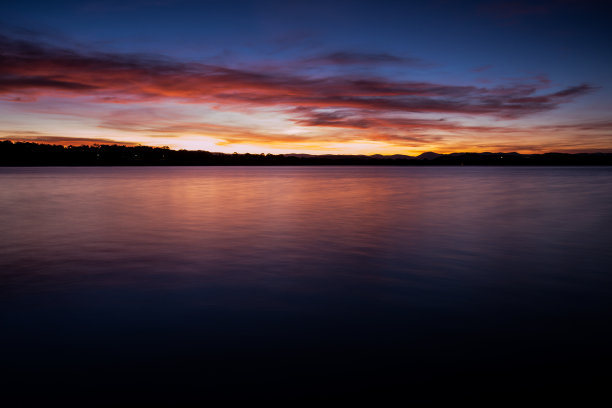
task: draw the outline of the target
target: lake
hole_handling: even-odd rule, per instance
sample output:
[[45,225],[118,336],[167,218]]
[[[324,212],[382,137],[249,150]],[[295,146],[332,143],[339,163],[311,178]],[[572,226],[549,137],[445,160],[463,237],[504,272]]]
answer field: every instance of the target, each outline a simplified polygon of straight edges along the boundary
[[59,167],[55,168],[0,168],[0,346],[5,392],[21,400],[102,401],[178,404],[209,400],[399,399],[406,401],[483,397],[493,395],[519,398],[533,392],[544,400],[602,394],[609,384],[612,333],[612,167]]

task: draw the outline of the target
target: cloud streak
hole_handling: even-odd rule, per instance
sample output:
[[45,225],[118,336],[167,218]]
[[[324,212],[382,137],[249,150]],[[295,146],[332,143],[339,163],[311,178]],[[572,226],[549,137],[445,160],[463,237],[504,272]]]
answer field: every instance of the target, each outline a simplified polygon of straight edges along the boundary
[[[169,99],[190,103],[207,103],[223,105],[230,109],[242,106],[272,106],[283,107],[306,106],[320,108],[346,108],[379,111],[394,111],[438,113],[455,113],[513,118],[553,109],[595,89],[590,84],[580,84],[548,94],[537,94],[541,85],[536,83],[493,88],[451,85],[412,81],[396,81],[385,78],[338,76],[314,78],[295,72],[260,72],[196,63],[184,63],[151,56],[112,54],[88,54],[0,37],[0,53],[3,62],[0,68],[0,94],[16,97],[22,95],[36,96],[61,92],[91,96],[102,102],[128,103],[138,101]],[[380,61],[394,57],[383,54],[360,54],[336,53],[333,57],[346,63],[364,60]]]
[[324,65],[362,65],[397,64],[420,67],[428,66],[423,60],[416,58],[411,58],[401,57],[386,53],[369,53],[350,51],[336,51],[304,59],[302,62],[307,64]]

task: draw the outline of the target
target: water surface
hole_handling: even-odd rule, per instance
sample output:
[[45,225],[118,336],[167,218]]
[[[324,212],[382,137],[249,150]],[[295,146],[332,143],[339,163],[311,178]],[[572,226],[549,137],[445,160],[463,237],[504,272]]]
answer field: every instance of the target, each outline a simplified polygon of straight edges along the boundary
[[79,394],[148,401],[177,401],[183,399],[350,397],[392,395],[412,398],[434,388],[436,395],[481,395],[485,390],[508,394],[547,389],[561,395],[576,386],[595,392],[607,382],[595,369],[609,367],[612,311],[612,168],[388,167],[283,167],[89,168],[0,168],[0,339],[3,369],[10,374],[9,388],[60,396]]

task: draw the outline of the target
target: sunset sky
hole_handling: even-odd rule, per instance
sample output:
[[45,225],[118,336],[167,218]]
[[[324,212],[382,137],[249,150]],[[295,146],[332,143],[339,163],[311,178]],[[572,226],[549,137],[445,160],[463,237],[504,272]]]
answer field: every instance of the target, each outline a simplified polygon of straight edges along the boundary
[[0,139],[71,144],[120,143],[225,152],[343,154],[417,154],[427,151],[585,152],[612,151],[612,30],[610,1],[359,1],[199,1],[159,0],[27,1],[3,2],[0,6]]

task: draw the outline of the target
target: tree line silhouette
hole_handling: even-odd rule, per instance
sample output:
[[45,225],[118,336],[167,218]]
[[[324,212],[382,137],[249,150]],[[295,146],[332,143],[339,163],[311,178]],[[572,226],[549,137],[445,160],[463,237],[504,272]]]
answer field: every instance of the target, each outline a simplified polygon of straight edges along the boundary
[[387,156],[377,155],[368,156],[362,155],[294,155],[272,154],[233,154],[215,153],[207,151],[174,150],[164,147],[112,145],[93,145],[67,146],[28,142],[14,142],[7,140],[0,142],[0,166],[184,166],[229,165],[401,165],[417,166],[438,165],[612,165],[612,153],[578,153],[574,154],[560,153],[529,154],[509,153],[464,153],[438,154],[430,152],[415,157],[400,155]]

